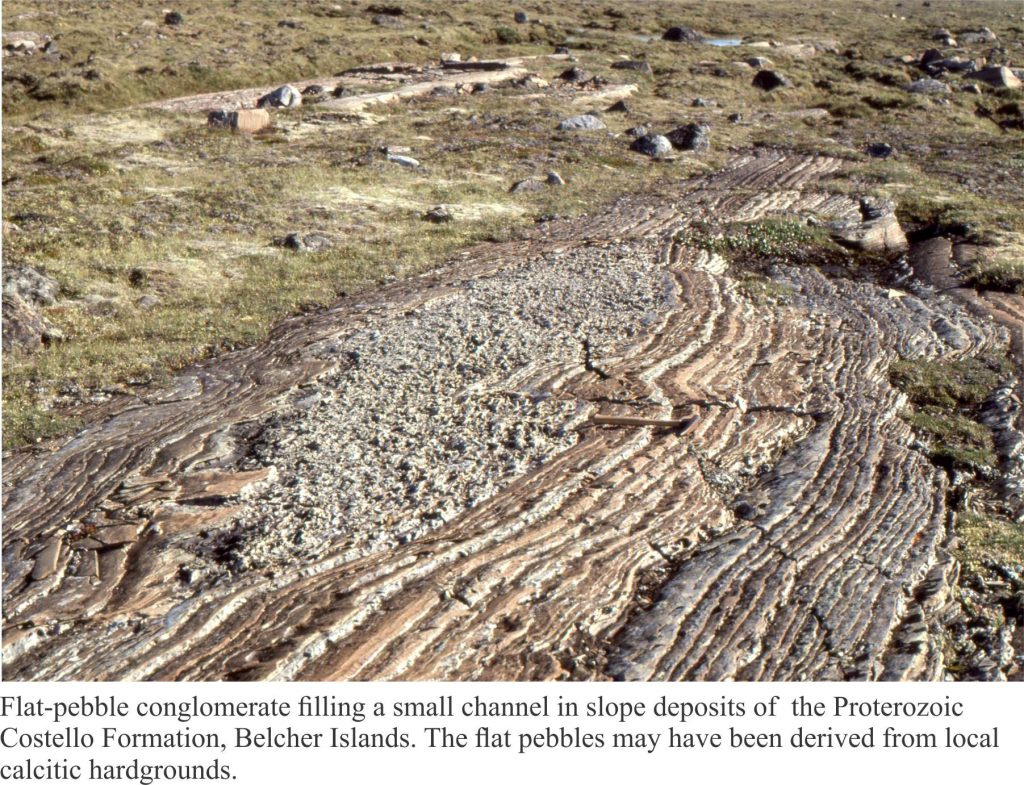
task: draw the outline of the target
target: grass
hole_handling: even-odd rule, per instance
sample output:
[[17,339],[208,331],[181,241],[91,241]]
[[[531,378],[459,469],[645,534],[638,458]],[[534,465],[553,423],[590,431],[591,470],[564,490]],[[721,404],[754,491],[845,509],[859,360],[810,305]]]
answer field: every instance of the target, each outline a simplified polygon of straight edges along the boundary
[[994,466],[996,462],[992,434],[985,426],[966,417],[935,408],[905,413],[904,418],[917,433],[928,439],[931,444],[928,456],[939,465],[966,467],[976,469]]
[[798,220],[778,218],[772,218],[744,223],[730,223],[717,231],[706,224],[695,226],[685,240],[701,249],[736,257],[774,258],[800,256],[810,249],[827,244],[829,237],[827,231],[817,226],[810,226]]
[[1012,364],[1004,357],[988,354],[950,362],[923,360],[899,360],[891,366],[889,376],[893,386],[906,393],[912,407],[902,415],[915,431],[928,442],[930,458],[940,465],[981,470],[995,466],[997,462],[992,434],[980,420],[980,408],[1000,384],[1009,379],[1013,372]]
[[[471,243],[515,237],[541,217],[586,214],[620,194],[655,189],[674,199],[679,180],[718,168],[735,152],[759,145],[843,156],[851,165],[834,188],[893,195],[909,224],[959,220],[986,234],[1024,231],[1024,216],[1009,169],[1019,172],[1024,162],[1017,136],[978,114],[979,106],[998,120],[1012,115],[1020,96],[987,90],[980,97],[954,92],[942,99],[908,95],[898,87],[910,70],[890,58],[926,47],[931,28],[989,26],[1005,41],[1015,40],[1000,3],[934,0],[894,22],[888,2],[812,5],[785,0],[751,8],[738,0],[685,8],[668,0],[632,5],[627,15],[611,0],[580,7],[565,0],[523,4],[532,23],[514,26],[509,5],[495,2],[401,0],[397,27],[374,25],[368,5],[314,1],[286,6],[267,0],[246,0],[229,6],[181,0],[182,27],[166,27],[160,7],[123,0],[83,0],[69,7],[32,0],[4,3],[4,28],[52,35],[63,58],[5,57],[3,102],[4,264],[35,266],[60,281],[61,297],[43,313],[68,339],[41,351],[4,353],[4,446],[32,443],[74,429],[78,404],[157,382],[184,365],[262,339],[277,320],[367,286],[427,270]],[[583,69],[614,82],[636,81],[630,115],[603,115],[613,135],[558,133],[558,119],[605,106],[557,85],[564,62],[537,60],[529,67],[554,85],[546,90],[502,88],[472,96],[420,99],[330,121],[316,105],[275,114],[275,132],[254,139],[206,130],[201,116],[175,115],[132,107],[161,98],[334,74],[355,65],[391,60],[424,63],[450,51],[482,57],[541,54],[568,40]],[[693,238],[735,257],[799,259],[804,250],[827,248],[823,230],[784,218],[713,228]],[[700,119],[712,125],[712,150],[665,164],[630,153],[623,131],[639,122],[663,131]],[[658,38],[665,28],[682,22],[704,31],[753,39],[820,40],[825,29],[842,39],[835,51],[804,59],[778,50],[677,45]],[[795,86],[767,94],[751,86],[752,71],[738,60],[767,54]],[[328,251],[297,254],[272,246],[273,238],[293,231],[326,233],[335,243]],[[998,260],[971,280],[994,288],[1019,287],[1019,268]],[[568,185],[514,196],[507,191],[515,180],[542,175],[557,168]],[[384,144],[408,145],[425,166],[415,173],[387,163],[376,151]],[[784,288],[751,271],[737,285],[753,297],[784,301]],[[901,151],[898,160],[869,161],[861,150],[882,133]],[[457,220],[441,226],[424,223],[420,215],[439,202],[449,205]],[[654,69],[650,76],[610,69],[620,57],[644,58]],[[927,126],[929,153],[906,151]],[[826,116],[794,118],[787,113],[825,107]],[[716,102],[714,107],[691,106],[697,96]],[[725,122],[731,112],[741,112],[744,123]]]
[[907,394],[911,402],[916,405],[950,409],[975,408],[984,402],[1013,370],[1007,359],[989,354],[955,361],[899,360],[890,367],[890,380],[893,385]]
[[998,260],[992,262],[980,264],[970,271],[968,278],[969,283],[976,288],[1024,294],[1024,259],[1018,257]]
[[1024,527],[998,515],[973,511],[965,511],[957,514],[955,525],[961,543],[957,555],[967,570],[976,573],[983,567],[992,562],[1003,564],[1024,564]]
[[792,288],[777,282],[765,276],[754,273],[741,273],[736,284],[739,290],[746,294],[759,304],[775,304],[784,303],[793,297],[794,292]]

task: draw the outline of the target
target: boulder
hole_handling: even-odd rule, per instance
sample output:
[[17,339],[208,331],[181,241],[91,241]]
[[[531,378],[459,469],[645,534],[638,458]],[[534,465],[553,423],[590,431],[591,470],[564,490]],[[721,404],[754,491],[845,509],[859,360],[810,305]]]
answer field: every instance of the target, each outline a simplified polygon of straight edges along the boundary
[[525,12],[521,11],[517,11],[514,15],[514,21],[518,24],[525,24],[529,22],[529,17]]
[[61,333],[52,326],[41,314],[35,306],[18,295],[4,291],[2,299],[2,347],[5,352],[18,348],[28,351],[36,350],[62,337]]
[[588,81],[592,78],[590,74],[577,66],[574,66],[562,72],[559,76],[560,79],[571,84],[581,84]]
[[908,241],[895,215],[895,206],[888,200],[865,197],[860,200],[861,221],[856,223],[832,225],[832,236],[835,241],[844,246],[872,253],[899,253],[908,249]]
[[752,85],[766,91],[770,91],[778,88],[791,86],[791,82],[787,79],[775,71],[771,70],[761,70],[753,78]]
[[920,66],[923,68],[929,65],[929,64],[943,59],[944,57],[943,53],[940,50],[932,48],[925,51],[922,55],[919,61]]
[[948,85],[933,78],[921,78],[903,87],[904,90],[911,93],[920,94],[949,93],[950,89]]
[[551,170],[546,175],[545,181],[548,186],[561,186],[565,184],[565,180],[557,171]]
[[1015,75],[1011,69],[1005,66],[992,66],[983,69],[970,72],[966,74],[966,78],[981,81],[998,88],[1004,88],[1017,89],[1021,87],[1022,81]]
[[602,120],[597,116],[593,114],[584,114],[566,118],[560,122],[558,128],[563,131],[588,130],[602,130],[607,127]]
[[271,122],[269,112],[265,109],[242,109],[237,111],[215,110],[209,113],[207,121],[209,127],[228,129],[243,133],[254,133],[270,126]]
[[707,150],[710,145],[710,126],[702,123],[691,123],[669,132],[666,137],[674,148],[681,150],[701,152]]
[[879,158],[887,158],[895,154],[895,149],[889,144],[882,142],[874,142],[867,145],[865,149],[866,154],[872,157]]
[[536,179],[530,178],[515,182],[510,188],[510,193],[514,193],[535,192],[543,190],[545,187],[544,183]]
[[292,108],[302,105],[302,96],[296,88],[290,85],[284,85],[259,98],[257,102],[257,108],[263,108],[267,107],[274,108]]
[[387,153],[386,158],[389,162],[396,163],[407,168],[417,168],[420,166],[420,162],[416,159],[405,155],[391,153]]
[[606,109],[605,112],[628,113],[630,110],[628,105],[625,100],[618,100]]
[[982,44],[995,42],[997,39],[996,35],[987,27],[983,27],[976,30],[972,30],[964,31],[959,34],[958,39],[961,44]]
[[944,71],[948,71],[956,73],[973,71],[978,70],[978,64],[976,60],[956,57],[951,57],[929,63],[928,69],[940,73]]
[[629,149],[657,159],[664,158],[671,154],[673,148],[671,143],[667,137],[657,134],[646,134],[636,139],[631,145]]
[[31,304],[45,306],[54,305],[59,289],[58,281],[31,267],[13,265],[15,266],[4,266],[2,277],[2,289],[5,296],[16,295]]
[[402,26],[400,21],[395,16],[387,14],[376,14],[371,19],[371,23],[377,26],[383,26],[395,28],[399,28]]
[[169,26],[178,26],[184,23],[183,15],[177,11],[168,11],[164,17],[164,23]]
[[703,43],[704,39],[703,35],[692,28],[684,26],[674,26],[665,31],[662,38],[667,41],[692,44]]
[[644,125],[639,125],[627,129],[625,133],[629,136],[635,138],[639,138],[648,135],[648,130]]
[[438,224],[451,222],[455,219],[449,209],[445,205],[440,205],[434,207],[423,215],[423,220]]
[[326,250],[333,247],[333,243],[329,238],[322,234],[314,233],[303,235],[294,232],[282,237],[275,238],[273,242],[274,245],[296,251],[312,252]]
[[641,60],[624,60],[614,62],[611,66],[613,69],[634,71],[650,75],[653,71],[649,63]]

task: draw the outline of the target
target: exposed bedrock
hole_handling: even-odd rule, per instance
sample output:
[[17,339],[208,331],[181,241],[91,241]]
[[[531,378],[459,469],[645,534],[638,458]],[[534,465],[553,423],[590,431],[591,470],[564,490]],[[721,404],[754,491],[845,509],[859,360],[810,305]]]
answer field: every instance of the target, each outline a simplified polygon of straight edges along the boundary
[[[715,176],[682,183],[675,203],[633,196],[586,220],[548,223],[527,240],[471,249],[445,270],[346,300],[329,311],[289,320],[264,344],[188,371],[171,388],[107,409],[77,436],[42,452],[17,453],[5,465],[4,676],[18,679],[439,679],[664,678],[668,679],[935,678],[943,673],[937,618],[956,570],[943,548],[948,526],[945,476],[918,451],[899,413],[906,401],[886,381],[896,356],[956,358],[1006,343],[1006,328],[941,296],[891,296],[876,284],[828,278],[813,266],[779,266],[772,279],[792,295],[771,304],[746,295],[724,260],[677,241],[687,223],[816,213],[842,223],[862,220],[858,202],[824,193],[816,184],[842,166],[836,159],[763,153],[743,156]],[[691,429],[594,425],[595,413],[663,420],[685,417],[695,406],[701,417]]]

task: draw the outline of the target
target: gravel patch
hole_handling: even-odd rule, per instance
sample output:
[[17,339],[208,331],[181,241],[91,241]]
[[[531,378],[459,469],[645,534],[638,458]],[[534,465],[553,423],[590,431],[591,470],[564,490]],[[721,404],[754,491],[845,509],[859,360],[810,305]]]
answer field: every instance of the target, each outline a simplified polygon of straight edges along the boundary
[[232,528],[212,538],[204,552],[236,571],[277,566],[320,553],[329,547],[346,548],[353,557],[423,536],[483,501],[576,442],[575,426],[587,413],[587,402],[553,396],[545,382],[562,371],[583,366],[583,342],[588,340],[594,360],[621,352],[640,332],[656,325],[675,302],[675,282],[659,259],[652,244],[577,249],[523,263],[490,278],[471,281],[447,297],[339,340],[336,349],[349,362],[321,378],[316,390],[267,423],[252,451],[251,466],[275,465],[278,480],[251,500]]

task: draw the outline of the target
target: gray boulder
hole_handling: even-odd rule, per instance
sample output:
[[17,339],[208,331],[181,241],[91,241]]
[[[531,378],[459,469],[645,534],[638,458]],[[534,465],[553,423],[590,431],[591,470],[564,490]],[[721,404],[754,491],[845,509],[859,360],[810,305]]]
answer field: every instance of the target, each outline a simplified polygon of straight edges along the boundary
[[987,27],[983,27],[976,30],[963,31],[959,34],[958,39],[961,44],[982,44],[995,42],[997,39],[996,35]]
[[25,266],[5,266],[2,275],[2,289],[5,296],[16,295],[31,304],[46,306],[54,304],[59,290],[59,285],[56,280],[33,268]]
[[539,180],[532,178],[522,180],[518,181],[513,184],[510,189],[510,193],[524,193],[542,191],[545,187],[544,183]]
[[1021,87],[1022,81],[1015,75],[1011,69],[1005,66],[994,66],[970,72],[966,74],[966,78],[977,80],[998,88],[1004,88],[1017,89]]
[[396,163],[407,168],[417,168],[420,166],[420,162],[416,159],[409,156],[399,154],[387,153],[386,158],[389,162]]
[[674,148],[681,150],[701,152],[707,150],[710,145],[710,126],[702,123],[691,123],[669,132],[666,137]]
[[3,292],[2,347],[5,352],[18,348],[27,351],[35,350],[63,337],[39,312],[35,306],[16,294]]
[[564,131],[587,130],[602,130],[606,128],[605,124],[598,116],[591,114],[584,114],[567,118],[560,122],[558,129]]
[[911,93],[921,94],[949,93],[950,89],[948,85],[942,82],[932,78],[921,78],[903,87],[904,90]]
[[661,159],[671,154],[673,148],[671,143],[667,137],[657,134],[647,134],[638,138],[631,144],[630,149],[656,159]]
[[648,75],[653,73],[651,66],[648,62],[641,60],[623,60],[614,62],[611,66],[613,69],[634,71]]
[[257,108],[293,108],[302,105],[302,95],[296,88],[290,85],[284,85],[259,98],[257,102]]

